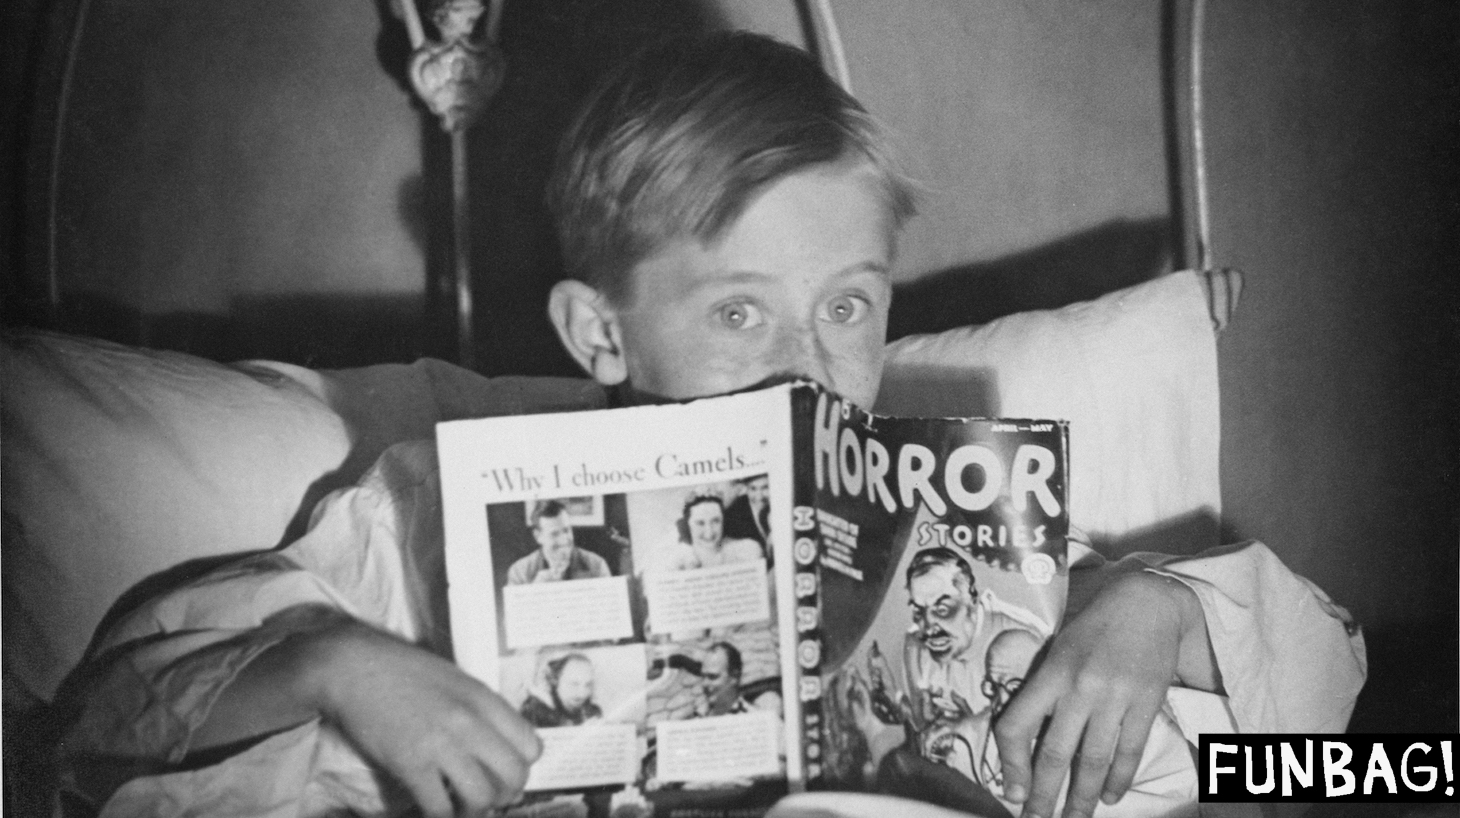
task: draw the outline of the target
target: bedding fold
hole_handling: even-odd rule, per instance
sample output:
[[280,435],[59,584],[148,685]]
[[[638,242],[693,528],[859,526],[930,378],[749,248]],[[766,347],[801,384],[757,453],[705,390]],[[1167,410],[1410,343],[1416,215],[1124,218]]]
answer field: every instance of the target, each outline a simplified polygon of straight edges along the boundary
[[[322,608],[356,617],[443,654],[446,650],[441,530],[434,447],[429,440],[392,446],[356,486],[331,493],[318,506],[308,533],[281,551],[246,558],[145,604],[105,636],[84,671],[91,679],[65,743],[64,780],[68,796],[95,805],[104,816],[208,814],[275,816],[323,815],[343,810],[388,815],[408,807],[332,727],[315,721],[266,738],[226,758],[201,766],[188,765],[189,736],[205,720],[216,693],[241,667],[295,628],[309,626],[301,607]],[[1185,747],[1202,731],[1234,725],[1245,731],[1342,729],[1364,673],[1362,637],[1340,609],[1310,583],[1288,571],[1264,544],[1253,542],[1174,561],[1148,557],[1146,564],[1192,586],[1202,600],[1228,696],[1172,690],[1166,716],[1183,731],[1159,763],[1148,766],[1160,776],[1135,787],[1194,795],[1195,772]],[[1077,544],[1071,560],[1075,570],[1101,564],[1098,553]],[[90,763],[97,758],[124,761],[135,777],[118,781],[115,769]],[[1137,797],[1124,807],[1101,808],[1096,815],[1140,814]],[[183,805],[207,805],[204,813]]]

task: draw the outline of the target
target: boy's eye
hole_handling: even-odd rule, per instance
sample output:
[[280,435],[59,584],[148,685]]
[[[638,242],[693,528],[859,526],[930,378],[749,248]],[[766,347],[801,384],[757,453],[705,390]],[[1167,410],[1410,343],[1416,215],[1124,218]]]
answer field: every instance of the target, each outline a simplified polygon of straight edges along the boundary
[[845,324],[853,324],[862,320],[870,309],[870,304],[866,299],[859,296],[847,295],[843,294],[831,297],[826,303],[824,320],[834,323]]
[[724,326],[735,330],[752,328],[764,323],[763,315],[757,306],[748,302],[738,301],[725,304],[719,307],[716,312],[717,318]]

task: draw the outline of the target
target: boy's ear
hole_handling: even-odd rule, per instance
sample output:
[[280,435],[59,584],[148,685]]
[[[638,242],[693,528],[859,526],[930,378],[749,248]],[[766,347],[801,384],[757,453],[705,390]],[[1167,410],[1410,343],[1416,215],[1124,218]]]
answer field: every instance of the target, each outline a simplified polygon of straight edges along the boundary
[[603,385],[612,386],[623,382],[628,377],[616,312],[605,297],[594,288],[578,280],[568,279],[558,282],[550,292],[548,309],[549,317],[564,347],[586,372]]

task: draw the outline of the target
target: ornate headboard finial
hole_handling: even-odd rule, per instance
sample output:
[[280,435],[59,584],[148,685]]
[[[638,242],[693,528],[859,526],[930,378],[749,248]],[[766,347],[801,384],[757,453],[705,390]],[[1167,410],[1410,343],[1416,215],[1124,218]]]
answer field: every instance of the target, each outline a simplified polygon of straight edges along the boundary
[[[439,121],[451,140],[452,230],[452,268],[449,280],[444,276],[431,286],[455,292],[456,362],[467,369],[475,369],[474,298],[470,267],[471,249],[466,131],[480,116],[504,81],[506,61],[496,42],[503,0],[427,0],[438,39],[428,38],[415,0],[391,0],[392,6],[403,17],[413,51],[406,70],[413,89]],[[482,35],[474,34],[484,13],[487,17]]]
[[430,15],[438,30],[439,40],[427,39],[417,17],[415,26],[410,24],[416,13],[412,0],[402,0],[414,49],[408,68],[408,75],[415,91],[433,114],[440,118],[443,129],[450,133],[464,130],[473,124],[502,85],[506,68],[504,56],[491,35],[474,36],[478,21],[487,10],[483,0],[433,0]]

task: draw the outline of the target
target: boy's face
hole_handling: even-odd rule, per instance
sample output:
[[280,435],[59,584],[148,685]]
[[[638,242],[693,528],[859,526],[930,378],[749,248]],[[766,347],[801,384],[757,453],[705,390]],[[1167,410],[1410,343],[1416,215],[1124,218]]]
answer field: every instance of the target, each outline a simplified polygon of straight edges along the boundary
[[747,388],[779,375],[812,378],[861,406],[872,406],[880,380],[891,291],[889,273],[894,254],[893,225],[872,168],[863,162],[818,166],[781,179],[754,200],[718,243],[706,248],[696,241],[677,242],[640,263],[633,269],[632,303],[616,311],[629,385],[638,393],[673,399],[699,397]]

